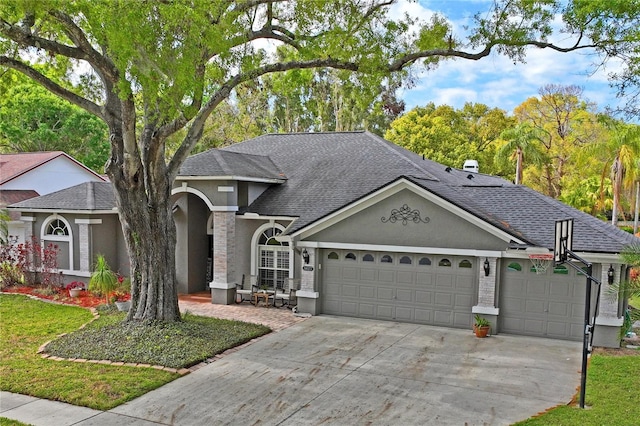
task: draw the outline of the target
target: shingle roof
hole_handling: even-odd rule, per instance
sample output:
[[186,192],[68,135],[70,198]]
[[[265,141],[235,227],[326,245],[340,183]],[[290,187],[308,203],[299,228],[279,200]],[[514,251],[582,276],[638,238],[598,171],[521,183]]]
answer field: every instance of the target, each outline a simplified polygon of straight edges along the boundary
[[0,154],[0,184],[3,184],[48,162],[58,157],[62,156],[77,164],[91,173],[104,180],[104,178],[90,169],[80,163],[62,151],[53,151],[49,152],[36,152],[5,154]]
[[552,248],[554,243],[555,220],[574,218],[574,250],[618,253],[625,245],[640,241],[635,237],[586,214],[521,185],[515,185],[501,178],[447,167],[408,151],[368,132],[345,132],[337,133],[273,134],[263,136],[225,148],[228,151],[269,156],[288,178],[288,182],[272,186],[242,212],[299,217],[288,232],[294,232],[386,185],[402,177],[406,178],[517,238],[536,245]]
[[11,208],[27,209],[66,210],[85,210],[89,211],[100,210],[112,210],[116,205],[113,187],[110,182],[86,182],[78,185],[11,205]]
[[281,180],[285,179],[284,175],[276,166],[269,157],[257,155],[238,153],[213,149],[192,156],[187,159],[180,169],[179,176],[230,176],[244,178],[276,179]]
[[0,207],[4,207],[12,204],[39,196],[38,192],[31,190],[10,190],[0,189]]

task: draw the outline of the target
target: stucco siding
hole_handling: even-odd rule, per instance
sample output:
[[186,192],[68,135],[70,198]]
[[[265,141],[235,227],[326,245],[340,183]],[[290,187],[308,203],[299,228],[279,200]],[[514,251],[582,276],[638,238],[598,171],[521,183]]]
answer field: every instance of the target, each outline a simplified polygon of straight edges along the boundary
[[[307,238],[306,240],[342,243],[429,247],[470,249],[493,250],[502,250],[507,246],[506,242],[464,219],[408,190],[403,190]],[[408,220],[404,221],[399,211],[405,206],[408,209],[404,217]]]

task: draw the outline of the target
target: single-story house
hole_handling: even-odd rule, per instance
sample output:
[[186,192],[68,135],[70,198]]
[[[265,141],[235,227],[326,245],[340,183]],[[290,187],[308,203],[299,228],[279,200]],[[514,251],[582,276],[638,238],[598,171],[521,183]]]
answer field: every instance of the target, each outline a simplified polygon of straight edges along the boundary
[[[527,188],[493,176],[445,166],[415,154],[366,131],[332,133],[270,134],[220,149],[214,149],[189,157],[182,167],[172,193],[177,234],[176,265],[180,293],[211,291],[212,303],[234,304],[238,283],[246,289],[255,284],[296,291],[299,311],[467,328],[477,313],[491,319],[494,333],[510,333],[573,340],[582,340],[586,281],[584,274],[565,264],[537,274],[529,257],[532,253],[552,253],[556,220],[573,219],[573,251],[593,264],[594,275],[603,282],[602,294],[606,293],[610,269],[617,282],[628,275],[628,267],[620,263],[619,252],[639,239],[591,216]],[[110,183],[91,182],[12,205],[31,226],[30,233],[65,244],[68,255],[64,273],[71,277],[88,277],[94,255],[100,251],[122,274],[127,272],[127,260]],[[599,300],[595,345],[618,346],[617,334],[622,321],[622,301],[602,296]],[[52,223],[65,231],[52,236]]]

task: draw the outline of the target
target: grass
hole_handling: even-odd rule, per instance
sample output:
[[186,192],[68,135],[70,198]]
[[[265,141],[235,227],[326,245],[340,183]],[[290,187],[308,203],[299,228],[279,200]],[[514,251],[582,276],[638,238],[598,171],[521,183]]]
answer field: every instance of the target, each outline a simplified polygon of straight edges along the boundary
[[571,425],[591,426],[602,425],[630,426],[640,424],[640,405],[638,401],[640,394],[640,350],[631,355],[619,356],[605,353],[592,355],[588,370],[585,403],[586,409],[581,409],[578,405],[562,406],[553,409],[542,415],[516,424],[524,426],[552,425],[556,426]]
[[[79,352],[93,346],[99,338],[114,335],[122,316],[105,314],[88,328],[94,333],[93,337],[85,333],[78,343],[72,339],[79,327],[93,317],[87,309],[53,304],[30,299],[24,296],[2,294],[0,298],[0,320],[2,324],[0,331],[0,389],[102,410],[110,409],[159,387],[179,377],[177,373],[154,369],[65,361],[54,361],[41,358],[36,352],[42,344],[55,338],[63,333],[71,333],[67,347]],[[149,335],[140,334],[128,340],[143,340],[143,348],[167,347],[168,341],[177,340],[183,342],[173,352],[172,360],[180,362],[175,354],[177,350],[183,351],[182,366],[212,356],[215,352],[206,353],[200,344],[193,345],[198,349],[193,351],[185,342],[200,338],[205,334],[202,330],[215,324],[208,322],[209,318],[187,316],[186,327],[181,338],[171,334],[163,334],[160,339],[154,341]],[[237,323],[242,331],[234,341],[218,336],[221,343],[217,346],[209,346],[207,350],[220,351],[269,331],[264,326],[254,326],[254,332],[243,335],[248,330],[245,323]],[[137,362],[151,364],[150,358],[141,357]],[[106,353],[97,353],[97,359],[109,358]],[[192,330],[200,330],[201,335],[191,336]],[[126,349],[124,353],[132,353],[133,349]],[[122,345],[111,341],[110,346]]]
[[27,424],[20,422],[16,420],[9,419],[4,417],[0,417],[0,426],[28,426]]

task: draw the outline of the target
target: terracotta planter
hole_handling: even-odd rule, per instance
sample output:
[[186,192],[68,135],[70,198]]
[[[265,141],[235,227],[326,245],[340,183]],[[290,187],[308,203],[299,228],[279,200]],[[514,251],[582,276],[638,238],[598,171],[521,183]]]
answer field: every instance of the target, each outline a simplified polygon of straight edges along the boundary
[[482,338],[487,337],[488,334],[490,329],[490,326],[486,326],[478,327],[474,325],[474,330],[476,337]]
[[72,288],[74,289],[69,289],[69,293],[70,297],[79,297],[82,290],[83,289],[77,288]]

